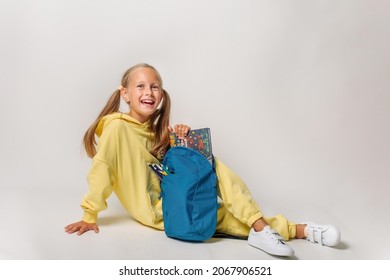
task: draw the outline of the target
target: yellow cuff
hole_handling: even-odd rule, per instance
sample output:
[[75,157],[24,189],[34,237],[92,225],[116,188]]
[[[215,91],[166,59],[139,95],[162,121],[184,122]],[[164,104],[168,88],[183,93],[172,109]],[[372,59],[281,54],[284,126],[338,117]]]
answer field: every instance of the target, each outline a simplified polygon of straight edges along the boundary
[[263,215],[259,212],[257,212],[257,213],[251,216],[247,221],[247,225],[250,227],[252,227],[253,223],[259,219],[263,217]]
[[81,219],[85,222],[90,223],[95,223],[97,222],[97,218],[98,214],[97,212],[92,212],[84,211],[83,218]]

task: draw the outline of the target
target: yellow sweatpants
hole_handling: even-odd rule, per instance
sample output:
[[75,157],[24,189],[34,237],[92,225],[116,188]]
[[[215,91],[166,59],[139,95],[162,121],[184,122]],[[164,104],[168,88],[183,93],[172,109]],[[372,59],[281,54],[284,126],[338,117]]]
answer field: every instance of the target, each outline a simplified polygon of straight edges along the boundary
[[[88,176],[89,189],[82,201],[81,206],[84,210],[83,220],[90,223],[95,223],[99,212],[107,208],[106,199],[114,192],[124,207],[133,218],[143,224],[160,230],[164,230],[162,211],[162,205],[160,197],[160,181],[147,165],[147,162],[159,162],[156,158],[151,155],[149,151],[153,139],[147,124],[142,124],[126,115],[118,113],[105,117],[102,124],[103,132],[99,139],[97,153],[94,158],[92,166]],[[240,237],[247,237],[251,226],[256,220],[262,217],[286,240],[294,238],[296,234],[296,226],[281,215],[269,218],[264,217],[245,184],[239,177],[220,160],[216,159],[216,173],[218,177],[218,191],[222,206],[218,209],[217,232],[223,233]]]
[[252,224],[258,219],[262,217],[269,223],[271,228],[275,229],[285,240],[291,239],[296,236],[296,225],[288,220],[282,215],[277,215],[273,217],[264,217],[245,184],[235,173],[222,162],[216,158],[216,171],[218,178],[218,192],[219,196],[222,200],[221,206],[218,210],[217,232],[224,233],[240,237],[247,237],[249,233]]

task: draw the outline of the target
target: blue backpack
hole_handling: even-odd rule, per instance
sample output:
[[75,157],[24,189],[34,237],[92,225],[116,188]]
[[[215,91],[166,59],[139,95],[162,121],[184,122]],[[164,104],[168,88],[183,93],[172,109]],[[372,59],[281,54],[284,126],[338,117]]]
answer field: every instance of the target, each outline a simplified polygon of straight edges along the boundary
[[217,197],[217,178],[213,166],[207,159],[207,158],[195,150],[187,147],[174,147],[169,149],[164,158],[162,164],[168,168],[169,174],[163,178],[161,185],[162,206],[165,232],[168,237],[189,241],[203,241],[212,237],[216,230],[218,204]]

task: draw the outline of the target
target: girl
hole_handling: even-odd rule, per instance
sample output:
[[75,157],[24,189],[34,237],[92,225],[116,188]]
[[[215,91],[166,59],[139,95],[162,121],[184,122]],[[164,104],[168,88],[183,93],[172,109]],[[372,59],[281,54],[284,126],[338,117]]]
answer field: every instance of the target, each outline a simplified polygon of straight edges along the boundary
[[[155,68],[147,64],[137,64],[124,73],[120,87],[115,91],[98,117],[86,132],[83,141],[85,149],[89,157],[94,159],[88,178],[89,188],[81,203],[84,213],[81,221],[66,226],[65,231],[70,234],[75,232],[79,235],[91,230],[99,232],[97,221],[98,212],[107,208],[106,200],[114,191],[122,204],[132,217],[144,225],[163,230],[162,203],[160,199],[160,181],[145,163],[161,161],[169,145],[169,132],[175,132],[179,138],[185,137],[191,128],[186,125],[177,125],[173,128],[169,126],[170,97],[163,87],[161,76]],[[222,162],[216,159],[216,173],[218,177],[218,194],[222,201],[217,216],[217,232],[247,238],[249,244],[270,254],[281,256],[291,256],[295,252],[283,241],[295,238],[304,238],[312,242],[330,246],[338,244],[340,237],[340,231],[332,225],[302,224],[294,224],[281,215],[270,218],[264,217],[243,181]],[[131,107],[128,114],[120,113],[119,108],[121,98]],[[99,138],[99,143],[95,142],[95,133]]]

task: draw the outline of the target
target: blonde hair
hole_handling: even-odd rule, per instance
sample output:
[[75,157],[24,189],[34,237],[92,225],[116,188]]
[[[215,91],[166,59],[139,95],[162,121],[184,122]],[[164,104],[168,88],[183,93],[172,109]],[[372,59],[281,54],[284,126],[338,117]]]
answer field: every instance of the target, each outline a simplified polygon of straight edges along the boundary
[[[170,114],[170,108],[171,104],[168,92],[163,89],[163,100],[161,106],[150,116],[150,128],[153,133],[154,131],[154,140],[153,147],[151,151],[152,155],[158,158],[164,153],[169,144],[169,134],[168,130]],[[118,90],[117,88],[111,96],[103,109],[96,119],[86,132],[83,139],[83,144],[87,154],[92,159],[96,153],[96,146],[95,131],[101,119],[107,115],[119,111],[121,96],[119,88]],[[131,78],[131,76],[135,70],[142,67],[154,70],[158,78],[162,88],[162,80],[160,74],[153,66],[143,63],[130,67],[123,75],[121,82],[121,86],[127,88]]]

